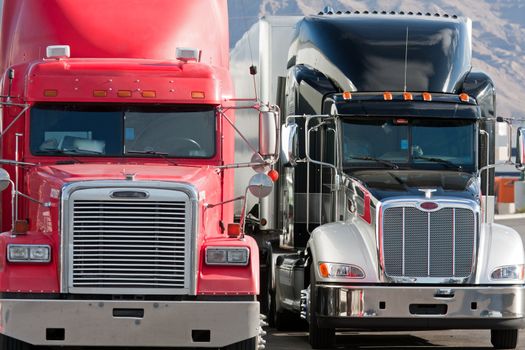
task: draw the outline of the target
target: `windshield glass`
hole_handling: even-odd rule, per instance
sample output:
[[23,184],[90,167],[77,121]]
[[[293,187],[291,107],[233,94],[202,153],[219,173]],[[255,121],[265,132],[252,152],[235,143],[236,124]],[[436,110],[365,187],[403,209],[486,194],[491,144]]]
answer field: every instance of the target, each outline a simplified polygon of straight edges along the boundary
[[475,171],[475,121],[464,120],[422,119],[390,118],[369,118],[344,118],[342,125],[344,138],[343,149],[343,164],[345,168],[384,167],[389,163],[394,166],[427,169],[442,169],[447,168],[468,171]]
[[36,105],[31,111],[31,139],[30,144],[32,155],[53,155],[118,156],[157,155],[182,158],[210,158],[215,155],[216,141],[216,120],[214,108],[209,106],[196,107],[174,106],[160,106],[76,105]]

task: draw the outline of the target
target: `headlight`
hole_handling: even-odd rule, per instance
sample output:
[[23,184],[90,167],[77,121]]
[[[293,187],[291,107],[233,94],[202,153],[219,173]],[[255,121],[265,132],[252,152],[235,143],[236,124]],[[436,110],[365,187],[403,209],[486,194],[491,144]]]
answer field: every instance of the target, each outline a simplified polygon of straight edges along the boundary
[[51,249],[49,245],[40,245],[18,244],[8,244],[7,248],[8,252],[7,257],[9,262],[26,262],[43,263],[50,262],[50,253]]
[[319,264],[319,271],[321,276],[325,278],[342,278],[357,279],[361,279],[365,277],[364,271],[359,267],[351,264],[329,263],[324,262]]
[[493,270],[491,274],[491,280],[517,280],[524,281],[525,271],[523,263],[517,265],[511,265],[499,267]]
[[249,259],[249,249],[245,247],[207,247],[205,254],[205,261],[207,265],[239,265],[244,266],[248,265]]

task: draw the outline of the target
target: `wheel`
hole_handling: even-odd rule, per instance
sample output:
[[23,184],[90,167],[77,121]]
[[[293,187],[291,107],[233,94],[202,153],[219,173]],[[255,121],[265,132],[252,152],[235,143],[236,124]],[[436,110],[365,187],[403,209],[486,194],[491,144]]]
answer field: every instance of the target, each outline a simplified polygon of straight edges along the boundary
[[222,350],[256,350],[257,348],[257,337],[254,337],[223,347]]
[[517,345],[518,337],[518,329],[492,329],[491,332],[491,342],[495,349],[515,349]]
[[33,350],[34,348],[32,345],[13,338],[0,334],[0,350]]
[[309,342],[312,348],[315,349],[329,348],[333,346],[335,342],[335,328],[323,328],[319,327],[317,320],[316,311],[317,310],[315,288],[315,273],[313,265],[310,269],[310,283],[309,312],[308,311],[309,323],[308,327],[309,333]]

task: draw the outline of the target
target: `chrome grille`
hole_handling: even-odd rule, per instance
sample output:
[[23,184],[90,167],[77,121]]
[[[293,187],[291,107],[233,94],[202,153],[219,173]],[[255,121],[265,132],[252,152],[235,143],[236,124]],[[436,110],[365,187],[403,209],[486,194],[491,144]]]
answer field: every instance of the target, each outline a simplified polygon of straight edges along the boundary
[[71,272],[70,279],[71,286],[75,289],[104,288],[114,290],[130,288],[153,289],[188,290],[190,270],[190,234],[191,220],[190,203],[184,195],[182,200],[169,201],[165,200],[93,200],[95,189],[85,197],[80,190],[75,194],[72,203],[72,215],[70,245]]
[[389,207],[384,210],[382,226],[383,259],[386,275],[393,277],[455,277],[464,278],[470,276],[472,268],[475,244],[476,225],[475,214],[472,210],[464,208],[454,208],[448,207],[429,212],[413,207]]

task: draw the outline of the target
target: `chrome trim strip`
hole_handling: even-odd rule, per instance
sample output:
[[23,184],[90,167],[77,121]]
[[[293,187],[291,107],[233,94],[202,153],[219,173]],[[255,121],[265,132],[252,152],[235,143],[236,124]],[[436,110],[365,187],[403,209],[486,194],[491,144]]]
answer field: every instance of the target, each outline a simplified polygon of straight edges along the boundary
[[405,236],[406,232],[405,225],[405,213],[406,209],[407,208],[403,207],[402,216],[402,274],[405,275]]
[[[68,183],[63,186],[61,200],[61,246],[60,250],[61,272],[61,293],[77,292],[86,293],[96,292],[106,294],[185,294],[196,295],[196,284],[197,276],[198,256],[196,251],[199,222],[198,201],[198,191],[192,184],[160,181],[99,180]],[[69,286],[69,277],[72,271],[72,254],[70,254],[73,243],[70,240],[70,231],[72,216],[68,209],[70,205],[70,198],[74,192],[81,190],[92,189],[100,190],[101,189],[126,188],[143,190],[148,189],[169,190],[183,192],[188,196],[191,215],[191,220],[189,229],[190,233],[190,246],[187,247],[188,253],[188,259],[191,263],[190,270],[188,275],[189,281],[189,288],[181,293],[180,289],[166,288],[134,288],[128,291],[124,288],[74,288]],[[67,266],[63,264],[67,261]]]
[[456,228],[455,230],[456,212],[456,208],[453,208],[453,212],[452,231],[452,243],[453,247],[452,252],[453,256],[452,257],[452,261],[453,275],[454,277],[456,273],[455,264],[456,248],[455,243],[456,233],[455,235]]

